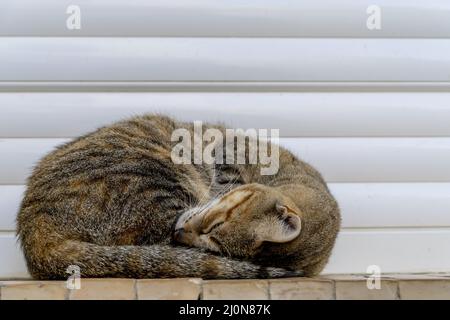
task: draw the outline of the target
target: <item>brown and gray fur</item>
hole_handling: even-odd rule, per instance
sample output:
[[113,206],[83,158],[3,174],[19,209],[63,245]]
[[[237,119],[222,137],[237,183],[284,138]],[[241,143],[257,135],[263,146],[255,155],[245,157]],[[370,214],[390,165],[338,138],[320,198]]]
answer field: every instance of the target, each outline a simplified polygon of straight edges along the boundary
[[[179,122],[160,115],[145,115],[104,127],[61,146],[43,158],[33,171],[17,219],[18,234],[31,275],[38,279],[59,279],[68,277],[66,270],[69,265],[79,265],[82,277],[130,277],[135,278],[180,277],[227,278],[258,278],[300,275],[310,276],[319,273],[327,262],[340,226],[339,209],[320,174],[308,165],[280,147],[280,168],[277,174],[270,176],[261,176],[259,165],[186,165],[174,164],[171,159],[172,146],[171,135],[176,128],[187,128],[193,132],[192,124]],[[295,230],[295,239],[288,238],[284,233]],[[287,227],[277,231],[272,229],[274,225]],[[223,131],[224,127],[215,124],[213,127]],[[208,223],[215,223],[208,232]]]

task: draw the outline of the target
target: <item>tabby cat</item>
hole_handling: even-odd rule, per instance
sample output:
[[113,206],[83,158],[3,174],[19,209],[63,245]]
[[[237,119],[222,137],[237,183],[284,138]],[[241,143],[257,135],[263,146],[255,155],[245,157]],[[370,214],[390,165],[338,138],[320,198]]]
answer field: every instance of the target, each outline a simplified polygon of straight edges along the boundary
[[[120,277],[143,278],[190,277],[213,278],[264,278],[302,275],[311,276],[320,272],[328,260],[340,226],[340,215],[338,206],[319,173],[309,165],[299,160],[285,149],[280,148],[278,173],[270,176],[260,175],[260,164],[233,165],[226,164],[175,164],[171,158],[171,152],[176,142],[170,140],[175,129],[185,128],[192,132],[194,125],[176,121],[168,117],[150,114],[119,122],[78,138],[58,148],[43,158],[32,172],[17,220],[17,230],[30,273],[35,279],[60,279],[68,277],[67,268],[74,265],[80,267],[82,277]],[[206,125],[223,131],[225,127],[218,125]]]

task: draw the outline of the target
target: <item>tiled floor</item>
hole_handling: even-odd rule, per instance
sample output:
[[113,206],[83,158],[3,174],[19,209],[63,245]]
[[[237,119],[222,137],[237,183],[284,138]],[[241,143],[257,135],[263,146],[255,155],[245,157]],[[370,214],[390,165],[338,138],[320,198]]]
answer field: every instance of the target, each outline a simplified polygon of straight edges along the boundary
[[68,299],[72,300],[83,299],[177,299],[192,300],[203,299],[207,300],[216,299],[313,299],[338,299],[450,299],[450,274],[440,274],[408,275],[387,275],[380,279],[379,288],[368,289],[368,286],[373,286],[377,284],[372,278],[368,280],[365,276],[352,275],[324,276],[317,278],[297,278],[266,280],[216,280],[188,279],[147,279],[143,280],[125,279],[81,279],[81,289],[68,289],[65,281],[33,281],[29,280],[17,281],[0,280],[0,296],[1,300],[22,299]]

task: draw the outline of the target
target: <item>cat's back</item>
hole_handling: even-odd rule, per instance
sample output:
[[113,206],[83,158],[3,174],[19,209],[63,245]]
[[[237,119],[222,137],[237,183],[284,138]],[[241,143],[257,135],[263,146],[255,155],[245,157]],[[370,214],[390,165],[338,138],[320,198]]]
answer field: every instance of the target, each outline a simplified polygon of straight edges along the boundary
[[[184,207],[193,198],[198,197],[197,192],[202,192],[204,183],[202,178],[192,166],[177,166],[171,160],[172,141],[171,136],[173,130],[181,124],[167,117],[155,115],[145,115],[126,120],[104,127],[61,146],[46,156],[38,163],[29,179],[27,188],[17,220],[19,232],[38,219],[49,221],[56,227],[70,233],[78,233],[74,237],[80,236],[85,240],[99,243],[106,242],[126,225],[146,227],[141,221],[153,220],[156,226],[159,222],[163,231],[165,217],[154,216],[144,216],[152,214],[148,208],[157,208],[165,199],[172,198],[171,203],[173,207]],[[92,232],[101,226],[102,232]],[[122,241],[120,237],[115,237],[118,242]],[[162,208],[159,212],[169,212]]]

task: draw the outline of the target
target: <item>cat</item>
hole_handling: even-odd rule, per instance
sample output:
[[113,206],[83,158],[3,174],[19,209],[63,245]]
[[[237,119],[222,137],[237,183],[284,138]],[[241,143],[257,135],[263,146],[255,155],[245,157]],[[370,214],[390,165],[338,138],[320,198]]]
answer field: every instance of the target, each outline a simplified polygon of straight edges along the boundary
[[[207,279],[267,278],[316,275],[323,269],[333,248],[340,226],[340,214],[338,205],[318,171],[283,148],[279,150],[279,171],[274,175],[260,175],[260,164],[177,164],[171,160],[171,152],[174,146],[171,136],[175,129],[184,128],[192,132],[194,126],[162,115],[147,114],[118,122],[64,144],[46,156],[37,164],[27,182],[27,187],[17,218],[17,234],[21,244],[30,274],[36,279],[65,279],[68,266],[79,266],[82,277],[118,277],[141,278],[196,277]],[[224,133],[224,126],[208,124],[204,127],[215,128]]]

